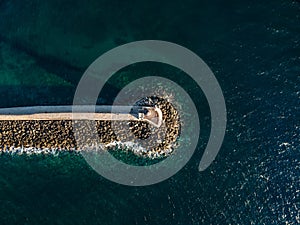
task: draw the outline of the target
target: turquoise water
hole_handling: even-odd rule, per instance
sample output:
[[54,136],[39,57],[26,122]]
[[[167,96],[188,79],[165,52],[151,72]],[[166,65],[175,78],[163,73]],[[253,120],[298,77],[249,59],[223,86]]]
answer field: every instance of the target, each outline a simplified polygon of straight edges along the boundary
[[223,89],[228,111],[228,126],[222,149],[214,162],[206,171],[199,173],[197,167],[209,136],[209,112],[206,101],[199,88],[182,73],[150,64],[129,67],[119,76],[109,83],[99,103],[110,103],[112,97],[124,85],[132,79],[146,73],[158,74],[175,80],[185,88],[197,105],[201,122],[201,135],[197,150],[187,165],[173,177],[161,183],[145,187],[128,187],[113,183],[101,177],[89,167],[81,155],[73,153],[63,153],[57,156],[47,155],[30,156],[0,155],[0,224],[137,224],[271,224],[299,224],[300,192],[299,104],[300,92],[300,1],[245,2],[241,1],[141,1],[92,1],[88,2],[59,0],[45,1],[34,0],[18,1],[2,0],[0,4],[0,107],[31,105],[71,104],[76,86],[83,72],[92,61],[106,51],[123,43],[146,39],[158,39],[175,42],[190,49],[199,55],[211,68]]

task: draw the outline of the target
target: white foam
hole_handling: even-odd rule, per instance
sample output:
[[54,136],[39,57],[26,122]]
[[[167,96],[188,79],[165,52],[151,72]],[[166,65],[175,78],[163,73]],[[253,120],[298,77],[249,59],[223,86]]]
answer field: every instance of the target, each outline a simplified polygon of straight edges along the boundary
[[121,149],[128,152],[129,151],[139,156],[152,159],[156,159],[158,158],[165,157],[171,154],[173,151],[174,150],[172,146],[169,146],[167,149],[159,151],[149,150],[143,147],[137,143],[129,141],[127,142],[126,142],[115,141],[106,145],[105,144],[105,148],[110,149],[117,149],[115,148]]
[[158,152],[153,150],[152,151],[148,150],[137,143],[128,141],[129,142],[125,142],[115,141],[105,145],[89,146],[85,146],[79,150],[74,148],[70,149],[52,148],[47,148],[25,147],[16,147],[12,146],[8,148],[8,147],[1,150],[0,149],[0,153],[15,155],[37,155],[41,154],[58,156],[61,152],[75,152],[79,153],[82,151],[101,151],[111,149],[109,150],[117,149],[121,149],[127,152],[131,152],[138,156],[153,159],[164,157],[169,155],[173,152],[173,148],[171,145],[168,149],[162,150]]

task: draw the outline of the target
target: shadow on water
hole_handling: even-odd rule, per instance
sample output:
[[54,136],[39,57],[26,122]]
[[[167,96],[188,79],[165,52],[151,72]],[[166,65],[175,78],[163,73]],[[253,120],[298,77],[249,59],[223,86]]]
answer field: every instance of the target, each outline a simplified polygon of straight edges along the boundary
[[74,87],[68,87],[42,86],[36,87],[38,86],[5,86],[1,85],[0,88],[0,96],[2,96],[1,101],[1,107],[19,107],[23,106],[46,105],[53,105],[72,104],[72,99],[75,91]]
[[[21,82],[17,85],[5,84],[0,85],[0,96],[3,96],[1,100],[0,107],[24,106],[29,105],[47,105],[51,104],[55,105],[68,104],[72,104],[75,91],[78,84],[84,72],[87,68],[76,67],[54,57],[50,56],[44,56],[40,55],[33,50],[21,44],[7,39],[0,35],[0,43],[3,43],[9,49],[8,52],[3,52],[5,58],[7,53],[9,58],[16,57],[14,64],[8,66],[19,67],[17,59],[21,60],[22,65],[26,68],[31,63],[30,60],[33,60],[34,64],[33,63],[34,68],[37,68],[30,77],[31,80],[25,80],[28,83],[32,82],[32,85],[27,85]],[[69,85],[57,85],[49,84],[45,81],[41,80],[40,75],[45,75],[41,73],[53,74]],[[111,94],[116,95],[120,90],[110,83],[104,85],[108,88],[106,92],[102,93],[103,97],[101,98],[100,103],[107,104],[104,100],[110,98]],[[18,76],[30,71],[27,70],[16,69]],[[16,72],[13,69],[12,72]]]
[[[0,85],[0,91],[1,101],[0,108],[11,107],[33,106],[38,105],[73,105],[73,99],[76,87],[70,86],[26,86],[4,85]],[[111,97],[111,93],[118,93],[118,89],[111,85],[107,85],[108,89],[110,89],[110,93],[104,93],[101,98],[98,99],[98,104],[110,104],[106,101]]]

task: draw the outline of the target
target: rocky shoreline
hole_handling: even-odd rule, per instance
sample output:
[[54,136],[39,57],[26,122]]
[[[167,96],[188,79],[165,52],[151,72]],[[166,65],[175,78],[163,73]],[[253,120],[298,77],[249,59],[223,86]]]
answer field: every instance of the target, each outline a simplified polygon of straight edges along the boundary
[[[176,145],[176,141],[180,133],[180,123],[178,113],[172,104],[161,98],[155,97],[145,98],[138,102],[136,105],[157,106],[162,110],[164,123],[161,127],[155,128],[146,122],[140,121],[96,121],[96,129],[98,137],[95,139],[90,139],[89,136],[94,130],[95,124],[93,121],[88,122],[84,121],[77,121],[73,125],[72,120],[36,121],[0,121],[0,152],[37,154],[42,153],[55,153],[58,151],[81,151],[87,149],[91,149],[100,144],[102,149],[106,149],[110,150],[119,149],[126,151],[130,151],[138,156],[152,159],[166,157],[172,153]],[[76,139],[73,130],[75,124],[77,130],[75,134],[81,134]]]

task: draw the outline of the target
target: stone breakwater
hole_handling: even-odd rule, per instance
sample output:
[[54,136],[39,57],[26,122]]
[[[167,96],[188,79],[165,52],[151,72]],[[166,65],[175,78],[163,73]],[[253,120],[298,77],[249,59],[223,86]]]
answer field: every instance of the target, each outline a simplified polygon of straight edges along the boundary
[[[42,153],[51,153],[55,154],[59,151],[80,151],[90,149],[94,149],[96,145],[102,149],[111,149],[109,150],[120,149],[126,151],[130,151],[136,155],[153,159],[158,158],[165,157],[172,153],[176,145],[176,141],[180,133],[180,123],[178,113],[172,104],[161,98],[155,97],[141,99],[136,105],[152,106],[156,105],[162,110],[164,124],[161,127],[157,128],[144,121],[75,121],[73,125],[72,120],[28,121],[15,120],[13,121],[0,121],[0,151],[4,152],[37,154]],[[78,137],[73,134],[74,124],[76,126]],[[97,138],[91,138],[93,132],[97,134]]]

